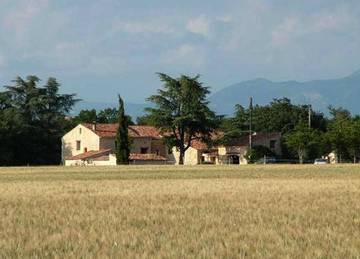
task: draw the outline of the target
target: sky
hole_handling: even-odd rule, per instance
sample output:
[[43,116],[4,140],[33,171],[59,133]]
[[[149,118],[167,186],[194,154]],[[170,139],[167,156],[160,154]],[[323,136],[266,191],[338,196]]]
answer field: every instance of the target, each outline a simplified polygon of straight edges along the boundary
[[200,74],[202,82],[214,92],[235,83],[261,77],[276,81],[291,80],[305,81],[315,79],[336,78],[348,75],[360,68],[360,0],[303,0],[299,1],[279,0],[181,0],[27,0],[0,0],[0,85],[8,85],[15,76],[37,75],[45,81],[50,76],[57,78],[62,85],[61,92],[77,93],[81,99],[91,102],[116,102],[118,92],[128,102],[143,103],[145,98],[154,93],[161,85],[155,72],[163,72],[175,77],[182,74],[193,75]]

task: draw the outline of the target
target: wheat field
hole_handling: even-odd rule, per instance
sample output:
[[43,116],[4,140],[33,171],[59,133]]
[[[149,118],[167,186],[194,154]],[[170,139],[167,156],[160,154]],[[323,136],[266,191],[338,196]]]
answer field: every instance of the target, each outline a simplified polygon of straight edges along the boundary
[[40,167],[0,168],[0,258],[195,258],[360,258],[360,166],[354,165],[324,166],[268,165],[264,166],[202,166],[190,167],[162,166],[80,167]]

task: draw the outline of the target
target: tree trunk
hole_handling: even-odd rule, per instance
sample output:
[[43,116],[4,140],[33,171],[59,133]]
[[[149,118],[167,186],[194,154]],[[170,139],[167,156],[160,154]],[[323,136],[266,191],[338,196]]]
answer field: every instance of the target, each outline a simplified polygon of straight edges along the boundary
[[303,156],[301,154],[299,157],[299,163],[302,164],[303,164]]
[[354,155],[353,160],[354,164],[356,164],[357,160],[356,155]]
[[303,164],[304,160],[304,154],[305,152],[303,150],[299,149],[298,151],[299,163],[302,164]]
[[184,165],[184,159],[185,151],[182,149],[180,149],[179,156],[179,165]]

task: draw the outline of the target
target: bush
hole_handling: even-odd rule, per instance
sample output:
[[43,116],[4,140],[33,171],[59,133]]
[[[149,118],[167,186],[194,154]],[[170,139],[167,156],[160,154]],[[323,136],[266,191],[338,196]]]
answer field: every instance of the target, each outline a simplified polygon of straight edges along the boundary
[[270,157],[274,157],[275,155],[275,153],[271,150],[268,147],[259,145],[260,146],[254,146],[253,148],[249,150],[245,156],[245,157],[250,164],[254,163],[259,160],[263,158],[264,158],[264,156]]

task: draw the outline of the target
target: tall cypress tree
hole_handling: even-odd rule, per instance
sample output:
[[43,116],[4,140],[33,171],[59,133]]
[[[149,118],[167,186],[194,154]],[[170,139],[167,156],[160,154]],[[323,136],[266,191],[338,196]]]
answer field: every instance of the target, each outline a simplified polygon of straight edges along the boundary
[[118,165],[125,164],[129,164],[130,148],[130,142],[128,134],[128,122],[127,118],[125,114],[124,105],[124,103],[120,95],[118,96],[119,100],[118,122],[118,128],[116,136],[116,153],[117,163]]

